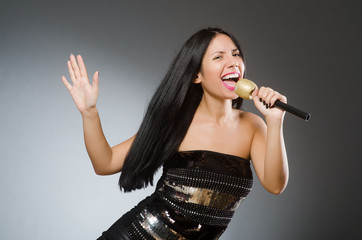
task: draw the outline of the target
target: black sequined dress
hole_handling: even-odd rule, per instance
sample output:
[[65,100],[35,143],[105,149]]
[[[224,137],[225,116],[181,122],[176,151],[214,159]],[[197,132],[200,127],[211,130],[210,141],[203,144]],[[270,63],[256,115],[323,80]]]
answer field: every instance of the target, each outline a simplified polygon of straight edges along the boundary
[[103,234],[99,239],[164,240],[203,239],[207,240],[218,239],[225,230],[233,215],[235,210],[248,194],[252,186],[252,173],[249,161],[240,157],[206,150],[177,152],[175,158],[163,164],[163,174],[158,182],[154,193],[142,201],[135,207],[124,215]]

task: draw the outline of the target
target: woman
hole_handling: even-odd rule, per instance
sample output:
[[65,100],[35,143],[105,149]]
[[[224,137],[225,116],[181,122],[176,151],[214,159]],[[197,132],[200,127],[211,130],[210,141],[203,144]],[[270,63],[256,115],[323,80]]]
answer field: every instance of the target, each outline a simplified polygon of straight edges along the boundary
[[155,171],[163,165],[163,174],[156,187],[155,192],[123,216],[106,231],[102,235],[99,239],[218,239],[225,230],[233,215],[236,208],[251,190],[252,176],[249,159],[252,160],[257,175],[264,188],[273,194],[279,194],[285,189],[288,179],[288,166],[282,131],[284,112],[272,106],[277,99],[286,102],[285,97],[269,88],[256,88],[252,94],[255,106],[264,115],[265,121],[253,114],[240,110],[242,100],[234,93],[235,82],[245,75],[244,58],[239,45],[233,36],[219,28],[208,28],[199,31],[190,37],[182,47],[153,97],[137,134],[131,138],[111,148],[108,144],[103,134],[96,106],[99,72],[94,73],[93,86],[89,82],[85,66],[81,56],[71,56],[68,65],[72,86],[63,75],[62,80],[70,93],[83,118],[85,144],[96,174],[107,175],[122,171],[119,182],[121,190],[130,191],[152,184]]

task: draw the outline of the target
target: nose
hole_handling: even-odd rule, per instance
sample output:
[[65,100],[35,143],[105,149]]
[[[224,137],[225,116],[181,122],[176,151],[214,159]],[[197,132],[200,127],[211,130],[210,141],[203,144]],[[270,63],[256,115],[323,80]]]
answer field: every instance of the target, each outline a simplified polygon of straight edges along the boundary
[[240,64],[239,63],[238,59],[235,58],[235,57],[231,55],[231,56],[228,57],[228,61],[227,64],[228,68],[232,68],[239,67]]

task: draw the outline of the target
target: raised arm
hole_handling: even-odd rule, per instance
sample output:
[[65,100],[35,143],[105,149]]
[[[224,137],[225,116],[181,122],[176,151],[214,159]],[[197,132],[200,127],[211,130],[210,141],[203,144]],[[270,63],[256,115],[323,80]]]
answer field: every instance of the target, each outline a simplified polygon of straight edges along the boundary
[[86,148],[96,174],[101,175],[109,175],[121,171],[125,157],[133,141],[134,137],[112,148],[109,145],[103,133],[99,116],[96,106],[98,95],[99,71],[94,73],[92,86],[90,83],[84,62],[81,56],[79,54],[76,59],[74,55],[71,55],[67,63],[68,68],[72,84],[69,83],[63,75],[62,80],[72,97],[74,102],[81,114],[83,119],[83,123],[84,139]]
[[280,100],[286,103],[286,98],[282,95],[269,88],[262,87],[259,89],[254,89],[253,96],[254,103],[260,112],[264,115],[266,123],[260,118],[255,119],[255,130],[251,150],[251,158],[258,177],[265,189],[274,194],[280,194],[285,188],[288,182],[289,174],[287,156],[284,142],[282,125],[283,127],[284,112],[276,108],[270,108],[276,100]]

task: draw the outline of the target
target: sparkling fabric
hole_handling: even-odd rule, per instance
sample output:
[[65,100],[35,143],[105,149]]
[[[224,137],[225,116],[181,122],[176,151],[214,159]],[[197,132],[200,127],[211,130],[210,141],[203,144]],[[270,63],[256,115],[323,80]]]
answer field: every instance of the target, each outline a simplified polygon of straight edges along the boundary
[[166,162],[163,167],[163,174],[158,183],[154,194],[144,200],[120,219],[131,239],[140,240],[151,240],[155,239],[162,240],[206,239],[218,239],[225,230],[232,218],[236,209],[249,193],[252,187],[252,174],[249,161],[236,156],[215,152],[203,150],[178,152],[174,158]]

